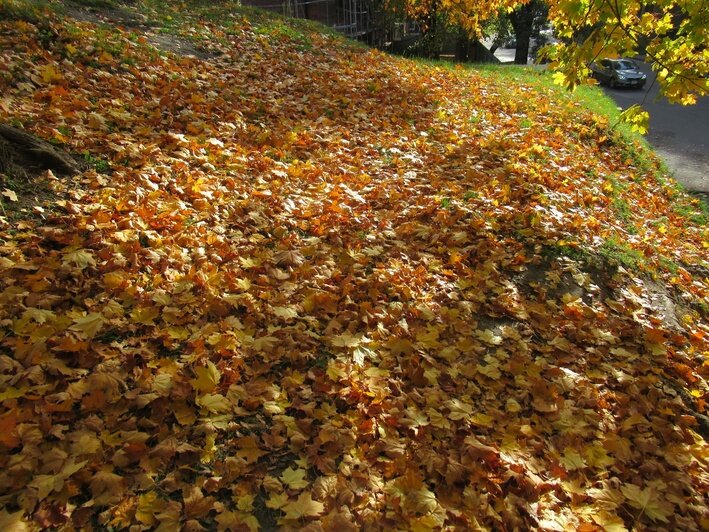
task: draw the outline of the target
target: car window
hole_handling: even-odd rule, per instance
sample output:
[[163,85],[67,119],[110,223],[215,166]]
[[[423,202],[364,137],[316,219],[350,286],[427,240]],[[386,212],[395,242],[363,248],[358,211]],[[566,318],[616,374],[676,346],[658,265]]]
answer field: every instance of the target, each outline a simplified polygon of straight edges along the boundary
[[600,61],[601,66],[605,67],[609,67],[610,66],[610,62],[609,61],[604,59]]
[[620,61],[619,60],[617,69],[623,69],[627,70],[630,69],[634,69],[637,67],[630,61]]

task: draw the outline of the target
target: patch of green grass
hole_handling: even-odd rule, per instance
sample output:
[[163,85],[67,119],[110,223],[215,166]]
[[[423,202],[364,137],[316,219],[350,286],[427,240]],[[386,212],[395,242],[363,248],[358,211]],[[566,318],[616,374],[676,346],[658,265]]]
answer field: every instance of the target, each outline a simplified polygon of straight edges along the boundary
[[312,34],[328,35],[344,42],[348,41],[334,30],[314,21],[287,17],[268,11],[243,5],[239,2],[229,0],[217,2],[205,0],[186,0],[178,4],[165,0],[146,0],[137,6],[166,32],[173,33],[179,32],[180,28],[197,20],[208,21],[218,24],[227,33],[234,33],[245,28],[250,28],[257,33],[271,38],[293,40],[298,49],[309,51],[312,47]]
[[583,264],[595,264],[599,261],[594,260],[594,256],[587,250],[579,246],[568,244],[560,244],[556,245],[546,245],[542,250],[541,255],[546,261],[560,257],[567,257]]
[[613,196],[617,196],[618,192],[622,191],[627,190],[628,184],[620,180],[614,175],[609,175],[606,179],[611,185],[613,189],[612,194]]
[[17,20],[22,20],[33,23],[37,23],[44,19],[42,12],[49,7],[49,3],[45,0],[0,0],[0,19]]
[[599,249],[600,255],[606,259],[611,265],[618,266],[622,266],[628,269],[637,270],[646,269],[646,262],[644,256],[639,252],[631,248],[626,244],[612,238],[606,241]]
[[301,50],[312,48],[312,42],[309,36],[300,30],[288,24],[282,23],[284,24],[266,25],[259,25],[254,28],[255,33],[266,36],[273,39],[280,40],[290,40]]
[[637,234],[637,228],[632,224],[633,216],[631,208],[627,201],[621,198],[616,197],[613,202],[613,209],[615,213],[622,222],[630,234]]
[[661,267],[662,267],[668,271],[673,274],[677,274],[679,269],[679,265],[674,261],[668,258],[664,257],[659,257],[658,261]]
[[674,212],[692,223],[702,227],[706,226],[709,222],[709,206],[704,202],[698,199],[693,200],[678,200],[673,206]]
[[81,5],[88,7],[105,8],[110,8],[117,7],[118,3],[112,0],[72,0],[72,2]]
[[111,167],[109,162],[105,160],[91,155],[88,151],[84,151],[82,155],[85,162],[94,168],[97,172],[104,173],[110,171]]

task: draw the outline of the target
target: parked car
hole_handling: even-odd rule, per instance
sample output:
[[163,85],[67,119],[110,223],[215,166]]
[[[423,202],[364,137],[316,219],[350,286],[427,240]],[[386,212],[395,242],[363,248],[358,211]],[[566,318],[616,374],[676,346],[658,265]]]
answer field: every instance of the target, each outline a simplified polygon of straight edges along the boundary
[[593,77],[601,83],[604,83],[611,87],[629,87],[642,88],[646,82],[647,76],[641,72],[638,66],[633,60],[627,59],[603,59],[597,62],[591,63],[590,67]]

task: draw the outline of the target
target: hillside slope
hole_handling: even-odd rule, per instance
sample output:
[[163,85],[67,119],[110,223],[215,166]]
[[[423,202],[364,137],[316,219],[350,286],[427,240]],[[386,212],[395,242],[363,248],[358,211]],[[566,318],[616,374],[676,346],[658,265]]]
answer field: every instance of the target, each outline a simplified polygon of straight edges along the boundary
[[174,7],[151,1],[90,11],[75,5],[36,14],[21,2],[6,2],[0,22],[0,121],[23,129],[79,157],[84,170],[76,176],[4,174],[0,247],[0,527],[191,530],[303,529],[696,530],[707,529],[707,312],[709,308],[706,219],[697,202],[677,191],[643,147],[623,136],[572,96],[553,88],[542,74],[503,74],[411,62],[349,44],[310,25],[284,22],[225,3]]

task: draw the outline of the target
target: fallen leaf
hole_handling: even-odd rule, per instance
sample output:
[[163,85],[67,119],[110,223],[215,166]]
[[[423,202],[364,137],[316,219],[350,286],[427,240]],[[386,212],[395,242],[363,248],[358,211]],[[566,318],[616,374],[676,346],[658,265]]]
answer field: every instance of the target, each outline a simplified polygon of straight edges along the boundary
[[299,495],[298,499],[287,504],[282,507],[282,510],[285,511],[285,519],[296,520],[308,517],[314,517],[320,515],[324,512],[324,505],[317,501],[313,501],[309,492],[304,492]]
[[18,198],[17,194],[13,191],[7,188],[6,188],[1,192],[0,193],[1,195],[7,197],[10,201],[14,202],[18,202]]

